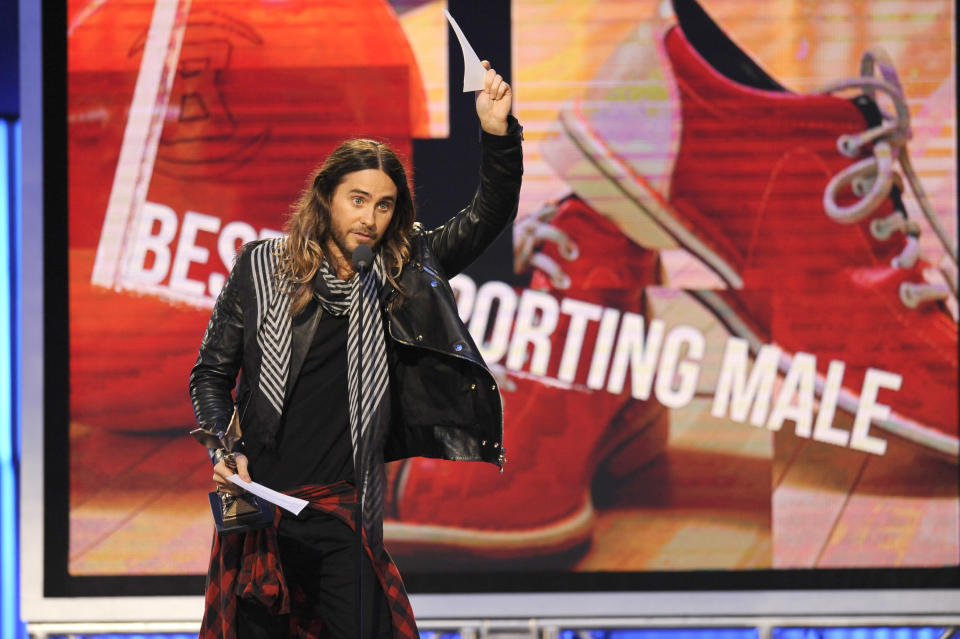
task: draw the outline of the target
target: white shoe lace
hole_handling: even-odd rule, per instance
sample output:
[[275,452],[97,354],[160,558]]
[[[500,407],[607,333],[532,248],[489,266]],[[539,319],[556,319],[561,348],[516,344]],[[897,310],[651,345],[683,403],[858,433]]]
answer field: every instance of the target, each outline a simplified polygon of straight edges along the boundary
[[[900,298],[906,307],[915,308],[924,303],[946,300],[957,295],[957,250],[936,215],[913,167],[907,149],[907,143],[912,136],[909,111],[896,71],[888,54],[881,49],[873,49],[863,55],[860,78],[837,82],[824,88],[822,93],[834,93],[857,88],[875,101],[878,90],[890,98],[896,111],[892,114],[880,109],[882,123],[860,133],[840,136],[837,142],[839,151],[850,158],[858,157],[865,145],[872,144],[872,155],[851,165],[833,177],[826,187],[823,198],[824,210],[831,219],[842,224],[856,223],[873,213],[895,187],[902,193],[903,178],[894,169],[895,163],[899,163],[924,216],[943,247],[946,255],[939,268],[947,284],[903,282],[900,287]],[[869,228],[874,238],[883,242],[896,232],[906,234],[906,246],[891,262],[895,268],[913,268],[920,257],[919,238],[922,229],[917,222],[909,218],[905,208],[898,207],[893,214],[872,220]],[[838,195],[847,185],[860,200],[845,206],[838,204]],[[880,77],[875,77],[875,71],[879,71]]]
[[569,288],[571,284],[570,278],[563,270],[557,262],[540,251],[545,242],[556,243],[560,256],[569,261],[579,258],[579,250],[575,242],[563,231],[551,225],[558,211],[556,202],[549,202],[540,206],[537,210],[517,221],[514,227],[514,272],[520,274],[535,269],[542,271],[547,276],[554,287],[561,290]]

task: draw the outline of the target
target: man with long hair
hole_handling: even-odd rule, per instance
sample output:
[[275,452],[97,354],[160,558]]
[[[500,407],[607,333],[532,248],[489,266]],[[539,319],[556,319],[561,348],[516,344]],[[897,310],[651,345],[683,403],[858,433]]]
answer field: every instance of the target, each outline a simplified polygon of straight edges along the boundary
[[[243,492],[228,479],[235,474],[309,501],[310,506],[299,515],[278,514],[273,526],[214,538],[201,637],[417,637],[416,625],[399,575],[383,547],[382,524],[386,461],[414,456],[489,462],[503,467],[502,409],[496,383],[460,318],[448,280],[479,256],[516,216],[522,172],[521,127],[510,114],[512,89],[486,62],[485,87],[475,95],[482,134],[480,185],[471,203],[441,227],[428,230],[416,223],[413,200],[403,166],[395,153],[382,143],[364,139],[348,140],[332,153],[312,177],[295,206],[284,236],[252,243],[243,249],[216,303],[190,378],[190,391],[199,426],[218,435],[226,432],[236,405],[243,437],[243,453],[210,450],[218,491],[234,494]],[[365,553],[356,544],[358,519]]]

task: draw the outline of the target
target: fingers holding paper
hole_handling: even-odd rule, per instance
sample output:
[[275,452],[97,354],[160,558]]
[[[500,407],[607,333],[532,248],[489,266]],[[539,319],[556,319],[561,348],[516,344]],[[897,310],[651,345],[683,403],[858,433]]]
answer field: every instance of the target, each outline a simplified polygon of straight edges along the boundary
[[235,469],[230,466],[226,457],[214,466],[214,470],[213,479],[217,486],[218,492],[225,492],[236,495],[242,494],[245,491],[229,481],[229,477],[235,474],[246,481],[252,481],[248,471],[248,461],[244,454],[238,453],[234,453],[232,456],[235,461],[236,465]]
[[482,129],[490,134],[501,135],[507,134],[507,116],[509,115],[512,103],[512,91],[510,85],[492,67],[488,61],[484,60],[480,63],[486,70],[483,89],[476,92],[476,108]]
[[484,90],[493,101],[502,100],[510,89],[509,84],[505,82],[502,76],[493,69],[488,61],[483,61],[482,64],[486,70],[484,86]]

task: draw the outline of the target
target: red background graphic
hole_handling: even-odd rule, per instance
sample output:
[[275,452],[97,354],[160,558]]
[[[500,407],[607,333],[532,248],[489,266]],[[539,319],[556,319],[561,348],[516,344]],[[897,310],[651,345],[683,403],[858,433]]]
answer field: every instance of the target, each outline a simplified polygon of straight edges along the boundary
[[[710,413],[725,349],[733,337],[779,345],[788,356],[811,352],[822,375],[831,359],[846,363],[843,392],[858,394],[868,367],[902,375],[902,390],[881,389],[877,399],[956,448],[957,430],[956,297],[941,297],[908,311],[900,300],[901,283],[942,282],[942,253],[925,221],[918,241],[930,261],[897,270],[889,264],[907,245],[906,233],[879,242],[870,224],[895,210],[890,197],[859,224],[839,225],[822,210],[826,182],[855,161],[836,152],[836,139],[867,127],[850,93],[812,95],[817,88],[857,74],[862,50],[889,44],[913,118],[909,150],[941,224],[955,235],[956,167],[951,2],[921,13],[908,1],[868,11],[863,3],[771,2],[767,19],[730,0],[703,0],[720,27],[694,43],[656,3],[513,1],[508,79],[515,85],[514,111],[524,125],[525,178],[518,222],[507,238],[517,258],[509,277],[475,268],[454,284],[466,320],[482,348],[493,348],[497,316],[505,320],[504,348],[488,358],[502,384],[507,464],[502,476],[489,466],[416,459],[391,466],[386,542],[415,591],[421,574],[514,572],[520,583],[548,589],[542,575],[719,571],[742,574],[800,568],[935,569],[960,565],[957,458],[923,439],[874,425],[870,432],[888,443],[883,456],[799,436],[795,418],[777,430]],[[133,269],[161,272],[149,285],[137,285],[120,267],[109,285],[93,283],[95,258],[114,237],[104,231],[131,110],[155,2],[127,0],[68,3],[68,264],[69,492],[66,572],[69,578],[203,574],[212,527],[206,502],[211,467],[202,450],[185,435],[194,422],[186,384],[212,304],[240,242],[280,230],[310,171],[347,136],[388,141],[416,179],[420,215],[445,195],[429,189],[474,179],[477,158],[454,151],[427,166],[429,144],[442,142],[458,97],[459,51],[435,44],[446,35],[441,2],[192,0],[163,118],[144,211],[161,213],[142,235],[157,238]],[[674,407],[665,399],[683,377],[654,357],[651,397],[637,397],[639,361],[617,351],[649,340],[657,324],[668,338],[681,327],[704,341],[695,389]],[[725,47],[727,35],[769,75],[770,87],[736,85],[711,66],[709,47]],[[855,415],[841,407],[832,426],[850,433]],[[605,361],[601,383],[589,380],[594,358]],[[624,387],[608,381],[623,356]],[[683,229],[666,232],[657,215],[671,216]],[[919,220],[919,206],[905,189],[906,211]],[[771,392],[792,383],[783,366]],[[891,15],[908,26],[889,32]],[[460,24],[474,40],[474,22]],[[678,356],[694,357],[687,341]],[[581,347],[566,361],[572,339]],[[840,203],[858,199],[847,188]]]

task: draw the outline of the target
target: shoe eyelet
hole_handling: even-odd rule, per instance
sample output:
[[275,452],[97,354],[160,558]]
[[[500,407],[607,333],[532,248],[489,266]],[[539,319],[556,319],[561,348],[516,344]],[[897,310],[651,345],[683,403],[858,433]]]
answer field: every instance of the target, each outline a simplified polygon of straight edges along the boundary
[[837,148],[839,152],[845,156],[852,158],[856,157],[859,152],[859,145],[855,136],[849,135],[841,135],[837,140]]
[[851,189],[856,196],[861,197],[867,194],[873,186],[874,179],[862,176],[854,178],[851,182]]
[[886,240],[892,235],[893,228],[885,224],[883,219],[876,218],[871,221],[869,228],[872,236],[876,239],[882,241]]
[[914,309],[918,307],[918,301],[914,295],[912,288],[908,282],[902,282],[899,288],[899,296],[902,302],[907,308]]

